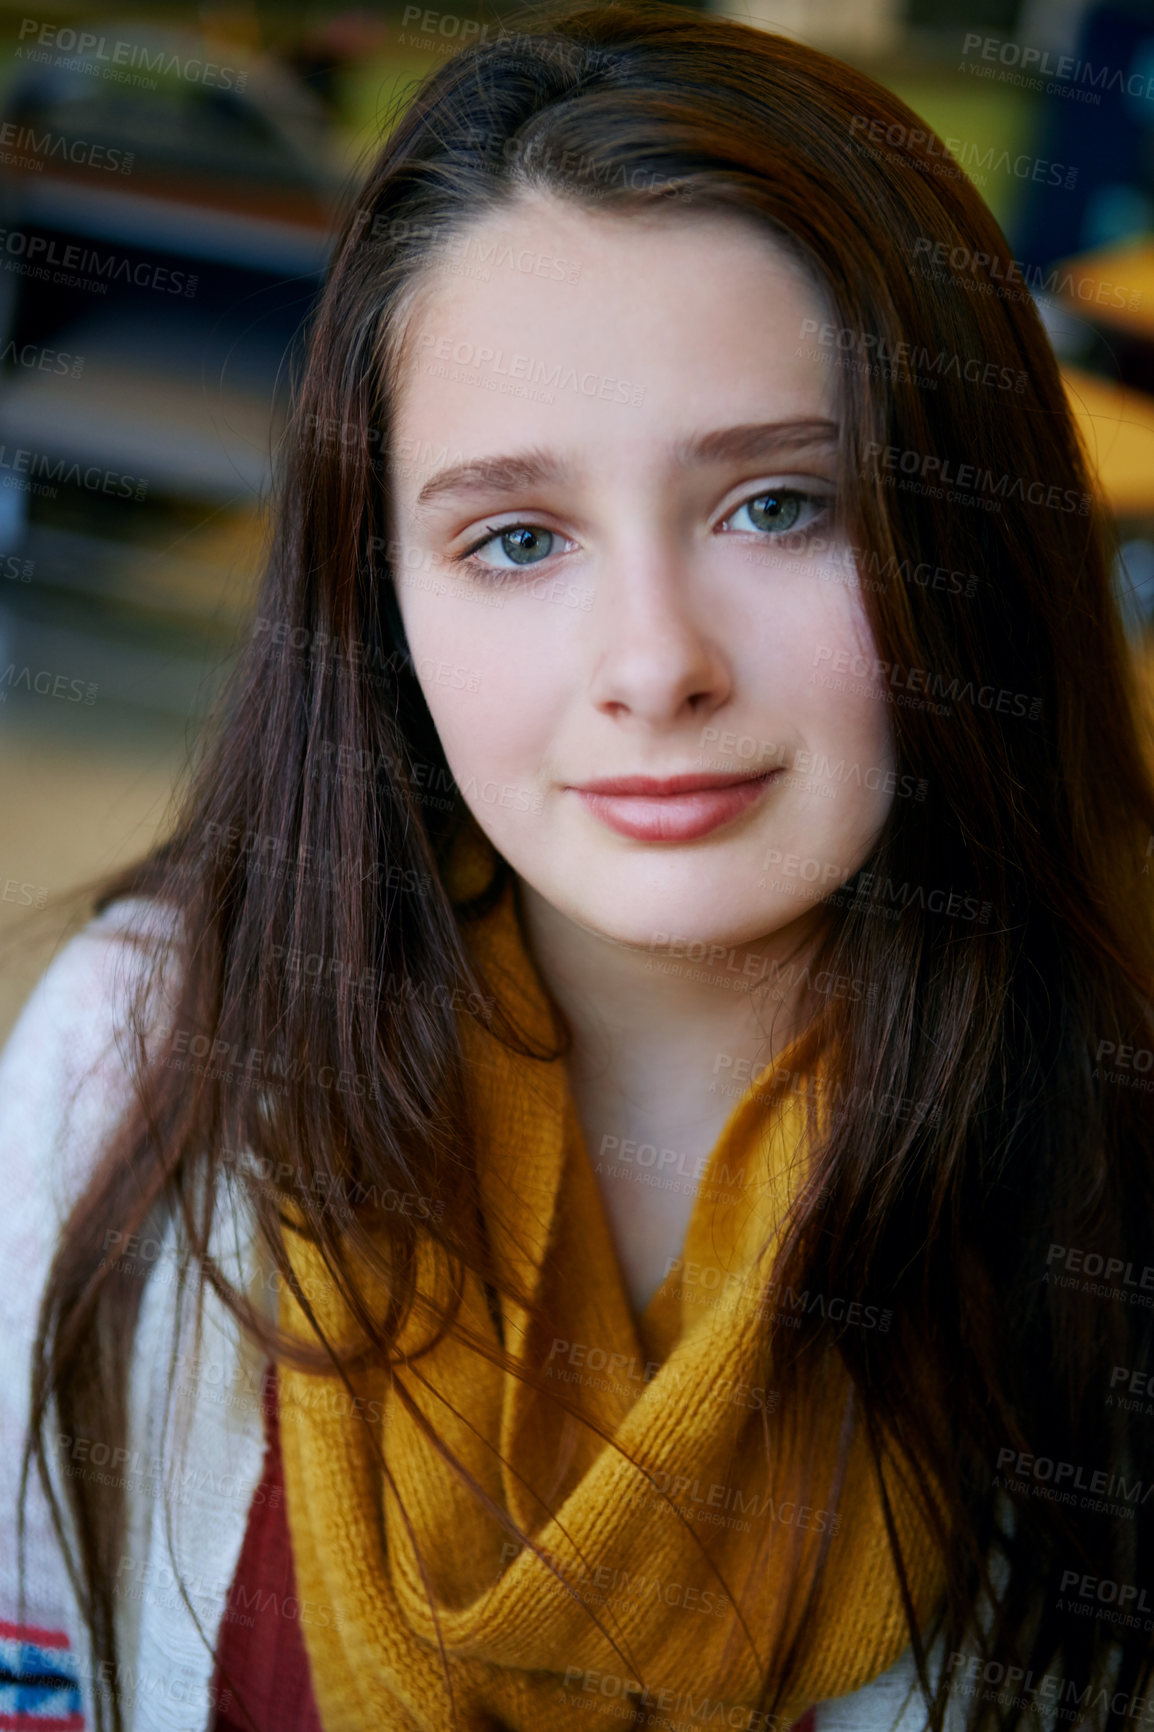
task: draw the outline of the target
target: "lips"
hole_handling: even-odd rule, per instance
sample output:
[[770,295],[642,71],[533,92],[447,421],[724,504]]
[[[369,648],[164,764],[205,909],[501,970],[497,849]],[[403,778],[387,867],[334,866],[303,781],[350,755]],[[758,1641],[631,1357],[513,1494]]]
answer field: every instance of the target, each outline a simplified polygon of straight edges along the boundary
[[735,820],[762,798],[781,770],[777,768],[761,775],[723,775],[707,772],[662,779],[642,776],[600,779],[571,789],[595,817],[619,833],[636,840],[652,842],[681,842],[695,839]]
[[626,776],[600,779],[576,786],[579,792],[663,797],[709,789],[730,787],[752,780],[764,780],[764,775],[752,776],[748,773],[723,774],[702,772],[663,778],[644,776]]

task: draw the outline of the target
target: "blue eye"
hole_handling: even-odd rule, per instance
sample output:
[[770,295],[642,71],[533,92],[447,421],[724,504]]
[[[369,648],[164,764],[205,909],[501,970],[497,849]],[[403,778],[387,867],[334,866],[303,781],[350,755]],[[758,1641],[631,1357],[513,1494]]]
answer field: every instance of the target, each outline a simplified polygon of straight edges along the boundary
[[494,548],[497,553],[507,556],[506,560],[487,558],[477,560],[479,564],[498,569],[507,569],[534,564],[549,557],[558,538],[550,531],[534,525],[514,525],[493,534],[466,551],[464,558],[475,559],[483,549]]
[[830,502],[826,497],[808,494],[794,489],[768,489],[742,503],[731,516],[736,519],[742,512],[748,513],[750,524],[755,532],[768,536],[783,535],[793,531],[805,531],[812,527],[824,514]]

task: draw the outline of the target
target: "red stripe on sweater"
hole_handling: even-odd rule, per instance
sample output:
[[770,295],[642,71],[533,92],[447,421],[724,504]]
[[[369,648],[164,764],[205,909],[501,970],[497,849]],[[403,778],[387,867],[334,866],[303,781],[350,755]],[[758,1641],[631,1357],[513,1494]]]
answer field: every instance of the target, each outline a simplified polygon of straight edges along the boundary
[[45,1648],[68,1648],[70,1644],[67,1634],[28,1624],[17,1624],[0,1620],[0,1639],[9,1639],[32,1643]]
[[0,1729],[4,1732],[85,1732],[86,1723],[82,1714],[76,1713],[65,1716],[46,1717],[30,1712],[16,1713],[0,1712]]

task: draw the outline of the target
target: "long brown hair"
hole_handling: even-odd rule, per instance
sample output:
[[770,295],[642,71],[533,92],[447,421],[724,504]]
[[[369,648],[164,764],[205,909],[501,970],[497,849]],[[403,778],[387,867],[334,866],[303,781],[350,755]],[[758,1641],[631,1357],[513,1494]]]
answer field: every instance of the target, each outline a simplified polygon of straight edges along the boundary
[[[382,1363],[412,1302],[417,1235],[431,1234],[453,1264],[506,1291],[480,1216],[461,1018],[474,1015],[523,1048],[470,954],[464,928],[503,891],[509,868],[495,852],[488,893],[454,903],[443,874],[465,812],[413,674],[391,587],[387,502],[392,359],[409,294],[436,248],[531,185],[604,210],[738,210],[796,251],[828,299],[842,410],[841,488],[893,721],[898,770],[925,798],[896,798],[872,857],[836,897],[813,969],[871,983],[869,993],[805,1000],[836,1057],[825,1132],[774,1274],[794,1294],[843,1295],[893,1313],[888,1331],[849,1328],[815,1305],[771,1345],[782,1423],[795,1423],[806,1368],[831,1351],[845,1364],[879,1469],[900,1458],[935,1525],[949,1584],[935,1632],[949,1657],[933,1693],[931,1724],[941,1726],[958,1652],[977,1628],[988,1681],[1053,1671],[1071,1683],[1079,1720],[1117,1727],[1150,1673],[1151,1635],[1064,1610],[1062,1575],[1154,1586],[1154,1526],[1141,1497],[1121,1510],[1041,1496],[1032,1460],[1154,1485],[1149,1426],[1105,1391],[1108,1368],[1154,1365],[1151,1311],[1050,1279],[1078,1256],[1141,1269],[1154,1216],[1154,1130],[1131,1071],[1105,1069],[1098,1053],[1153,1049],[1154,920],[1144,863],[1154,818],[1148,741],[1110,581],[1110,528],[1095,498],[1051,347],[992,216],[937,137],[901,101],[863,75],[797,42],[679,7],[629,2],[549,11],[457,54],[428,77],[396,121],[338,235],[283,456],[275,527],[255,620],[170,835],[141,862],[100,885],[96,908],[133,893],[172,907],[178,968],[163,1040],[138,1056],[137,1098],[60,1237],[36,1339],[30,1449],[66,1540],[48,1472],[53,1432],[124,1441],[126,1360],[143,1283],[105,1258],[109,1236],[176,1220],[189,1261],[274,1359],[291,1348],[208,1256],[208,1221],[223,1188],[248,1205],[285,1281],[288,1219],[318,1244]],[[113,1575],[126,1517],[121,1496],[68,1479],[77,1577],[96,1660],[115,1666]],[[968,1726],[1011,1729],[1026,1716],[1020,1695],[970,1690]],[[357,1298],[360,1257],[387,1272],[392,1305],[383,1319]],[[395,1190],[429,1200],[420,1217],[379,1206]],[[910,1636],[927,1689],[926,1638],[906,1600]],[[228,1054],[258,1052],[262,1087]],[[173,1062],[189,1050],[210,1055],[197,1072]]]

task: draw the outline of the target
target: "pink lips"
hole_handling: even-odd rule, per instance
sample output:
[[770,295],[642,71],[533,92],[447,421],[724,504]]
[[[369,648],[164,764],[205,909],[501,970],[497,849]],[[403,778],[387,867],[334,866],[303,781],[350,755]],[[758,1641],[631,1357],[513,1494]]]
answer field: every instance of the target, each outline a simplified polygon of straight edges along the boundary
[[688,841],[730,822],[756,802],[779,770],[755,777],[706,773],[662,779],[640,776],[601,779],[573,789],[600,820],[622,834],[641,841]]

